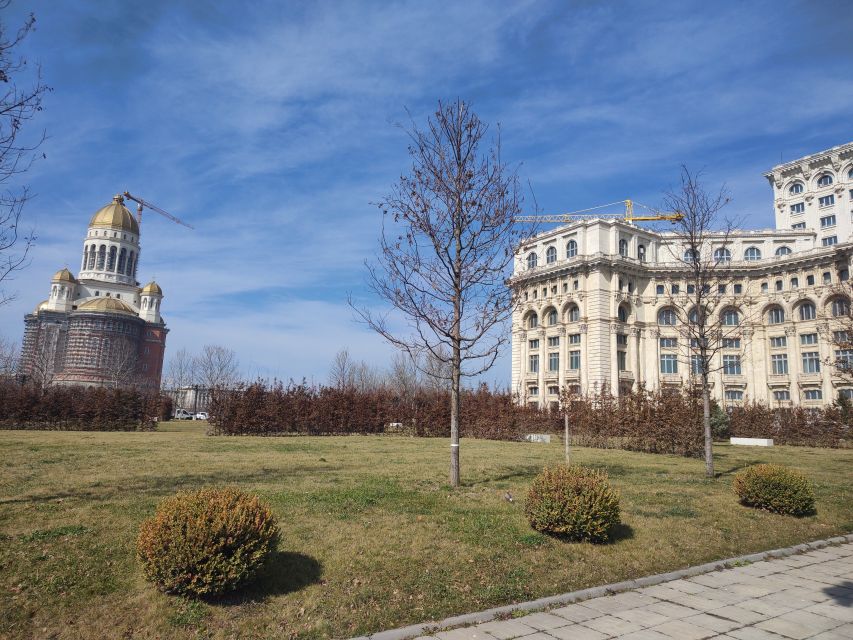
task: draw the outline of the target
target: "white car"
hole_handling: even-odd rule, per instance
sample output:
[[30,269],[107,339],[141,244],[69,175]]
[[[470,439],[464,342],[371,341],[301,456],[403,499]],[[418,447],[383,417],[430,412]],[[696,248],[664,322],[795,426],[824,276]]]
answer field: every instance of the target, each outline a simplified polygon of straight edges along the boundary
[[197,420],[208,420],[209,418],[208,413],[206,412],[201,411],[194,414],[194,419]]

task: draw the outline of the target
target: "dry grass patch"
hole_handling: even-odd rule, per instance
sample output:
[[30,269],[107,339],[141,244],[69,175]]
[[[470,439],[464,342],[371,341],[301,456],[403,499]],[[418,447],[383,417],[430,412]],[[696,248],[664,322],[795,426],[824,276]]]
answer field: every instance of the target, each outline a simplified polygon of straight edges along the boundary
[[[455,492],[446,488],[447,441],[384,437],[269,438],[206,438],[204,423],[168,423],[157,433],[0,432],[0,590],[0,637],[106,637],[315,638],[344,637],[643,575],[853,530],[850,472],[853,451],[778,447],[766,451],[718,445],[717,467],[721,475],[715,482],[704,481],[702,461],[609,450],[578,449],[574,462],[605,470],[622,497],[622,527],[615,542],[600,546],[560,542],[531,530],[523,515],[523,498],[533,477],[546,464],[561,461],[561,446],[469,440],[462,443],[463,487]],[[162,595],[145,582],[134,559],[134,542],[140,523],[152,514],[158,501],[176,490],[228,485],[257,493],[271,506],[280,524],[282,538],[272,562],[249,591],[217,601],[195,601]],[[755,463],[779,463],[799,469],[815,482],[818,510],[815,516],[793,519],[739,507],[730,487],[734,472]],[[513,504],[503,499],[507,490],[517,498]]]

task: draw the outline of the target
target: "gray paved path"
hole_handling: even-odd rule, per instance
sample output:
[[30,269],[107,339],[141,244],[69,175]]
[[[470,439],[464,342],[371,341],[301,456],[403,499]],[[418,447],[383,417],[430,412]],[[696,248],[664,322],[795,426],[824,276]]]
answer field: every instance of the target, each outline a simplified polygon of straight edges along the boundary
[[603,640],[613,638],[628,640],[700,640],[711,638],[734,640],[778,640],[782,639],[853,640],[853,542],[777,559],[768,560],[593,599],[544,612],[440,632],[418,640]]

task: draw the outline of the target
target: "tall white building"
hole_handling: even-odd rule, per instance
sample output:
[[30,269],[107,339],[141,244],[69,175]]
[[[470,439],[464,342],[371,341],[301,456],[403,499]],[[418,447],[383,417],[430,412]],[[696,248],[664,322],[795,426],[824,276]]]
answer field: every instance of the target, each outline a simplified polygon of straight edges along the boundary
[[[589,393],[606,386],[616,394],[643,384],[652,389],[680,384],[690,376],[689,357],[679,340],[685,339],[674,322],[673,306],[687,305],[688,282],[677,277],[684,268],[684,246],[674,234],[651,231],[614,218],[577,221],[539,234],[521,247],[515,258],[513,281],[521,298],[512,318],[512,386],[524,401],[544,406],[557,401],[563,387]],[[712,380],[714,396],[725,405],[752,400],[815,406],[832,402],[841,393],[853,395],[849,377],[838,376],[829,362],[838,357],[832,333],[849,308],[849,301],[839,296],[838,285],[849,278],[853,241],[853,142],[776,167],[766,174],[773,187],[776,212],[776,230],[741,230],[711,238],[704,250],[719,258],[726,271],[719,312],[738,329],[717,355]]]

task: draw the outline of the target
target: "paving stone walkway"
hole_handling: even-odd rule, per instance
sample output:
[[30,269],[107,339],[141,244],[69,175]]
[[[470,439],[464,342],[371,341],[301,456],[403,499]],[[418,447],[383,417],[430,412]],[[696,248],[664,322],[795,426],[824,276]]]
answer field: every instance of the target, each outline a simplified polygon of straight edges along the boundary
[[701,640],[712,638],[734,640],[853,640],[853,542],[781,558],[767,560],[588,600],[548,611],[421,636],[421,640],[602,640],[613,638],[628,640]]

